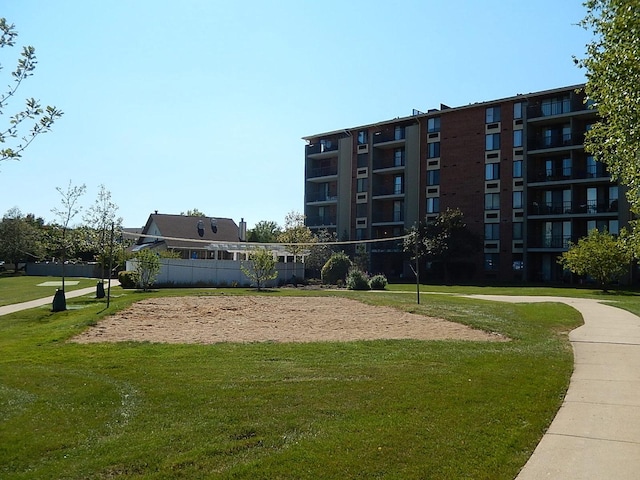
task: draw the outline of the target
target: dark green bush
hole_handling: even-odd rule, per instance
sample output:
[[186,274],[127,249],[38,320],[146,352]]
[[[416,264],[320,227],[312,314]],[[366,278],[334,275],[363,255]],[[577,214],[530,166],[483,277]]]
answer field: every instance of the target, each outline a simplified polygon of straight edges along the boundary
[[339,279],[340,280],[344,281],[352,265],[352,263],[348,256],[343,252],[336,252],[338,253],[333,253],[329,259],[322,268],[321,272],[322,282],[325,284],[337,284]]
[[369,284],[371,289],[374,290],[384,290],[386,287],[388,283],[386,276],[382,274],[377,274],[370,279]]
[[129,289],[136,288],[137,283],[136,282],[136,272],[132,271],[120,271],[118,274],[118,279],[122,288]]
[[346,283],[348,290],[370,290],[369,279],[367,274],[356,268],[352,268],[347,275]]

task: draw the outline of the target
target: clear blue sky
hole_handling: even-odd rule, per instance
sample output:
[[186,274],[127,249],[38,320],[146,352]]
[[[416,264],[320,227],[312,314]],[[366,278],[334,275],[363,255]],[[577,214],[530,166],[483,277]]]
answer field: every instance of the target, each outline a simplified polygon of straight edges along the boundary
[[[86,184],[87,192],[81,200],[85,209],[93,204],[101,183],[110,191],[126,227],[141,227],[153,211],[175,214],[196,208],[211,216],[245,219],[250,227],[264,219],[282,224],[288,211],[304,211],[304,136],[410,115],[413,108],[425,111],[443,104],[456,106],[585,82],[584,72],[573,65],[572,55],[583,56],[590,35],[575,24],[585,15],[581,0],[399,0],[395,2],[371,0],[275,0],[271,1],[165,0],[109,1],[65,0],[5,1],[0,15],[16,25],[19,35],[17,45],[34,45],[39,66],[18,93],[19,100],[33,96],[66,112],[53,131],[37,139],[20,161],[0,162],[0,216],[13,207],[53,222],[52,208],[61,206],[57,187]],[[0,85],[7,85],[19,49],[0,49]],[[0,119],[5,122],[19,105],[13,102]]]

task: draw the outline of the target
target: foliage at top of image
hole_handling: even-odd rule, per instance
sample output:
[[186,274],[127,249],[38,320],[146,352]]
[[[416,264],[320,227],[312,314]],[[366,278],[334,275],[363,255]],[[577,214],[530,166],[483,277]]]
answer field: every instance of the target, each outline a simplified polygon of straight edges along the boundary
[[[0,127],[0,161],[11,159],[19,159],[26,148],[41,134],[49,132],[54,124],[64,113],[55,106],[43,107],[38,99],[27,98],[23,106],[12,112],[8,110],[23,81],[33,74],[37,64],[34,46],[23,46],[15,68],[11,73],[11,80],[5,91],[0,93],[0,115],[9,114],[9,125]],[[5,18],[0,18],[0,48],[14,47],[18,34],[14,24],[8,23]]]

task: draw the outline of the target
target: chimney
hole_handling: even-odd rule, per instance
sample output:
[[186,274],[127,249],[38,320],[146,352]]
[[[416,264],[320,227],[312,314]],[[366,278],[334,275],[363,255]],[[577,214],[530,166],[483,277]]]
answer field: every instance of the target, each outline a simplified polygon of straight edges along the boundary
[[246,223],[242,217],[239,226],[239,238],[242,242],[246,241]]

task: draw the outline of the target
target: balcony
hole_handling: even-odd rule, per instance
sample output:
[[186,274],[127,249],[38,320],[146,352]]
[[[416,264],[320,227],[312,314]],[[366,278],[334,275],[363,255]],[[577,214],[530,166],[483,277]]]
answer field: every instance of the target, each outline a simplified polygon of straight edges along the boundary
[[569,248],[569,243],[573,241],[571,235],[545,235],[541,236],[537,236],[533,238],[529,239],[528,246],[529,249],[549,249],[564,250]]
[[618,210],[618,202],[615,200],[610,202],[594,201],[589,201],[581,203],[573,202],[533,202],[529,205],[528,216],[551,216],[575,214],[602,214],[606,213],[617,214]]
[[579,168],[567,167],[563,167],[551,169],[542,168],[534,169],[528,177],[529,184],[540,182],[593,179],[598,179],[609,180],[610,176],[604,165],[600,164]]
[[376,224],[385,223],[404,223],[404,212],[400,211],[401,212],[374,212],[372,219],[372,223]]
[[394,129],[386,130],[380,132],[376,132],[373,136],[373,145],[385,148],[390,148],[395,146],[404,144],[405,140],[405,127],[398,127]]
[[392,169],[400,169],[404,168],[405,164],[405,160],[404,155],[400,158],[378,158],[374,160],[373,165],[373,170]]
[[565,98],[561,96],[554,99],[549,99],[545,101],[541,101],[528,106],[527,111],[527,120],[573,115],[584,113],[592,113],[595,115],[596,111],[583,101],[583,97],[574,94]]
[[324,177],[337,176],[338,169],[337,165],[331,165],[329,166],[315,167],[307,169],[307,179]]
[[319,192],[315,193],[308,193],[306,197],[306,203],[321,202],[336,202],[338,197],[335,195],[328,194],[324,192]]
[[533,139],[528,142],[528,149],[530,154],[537,150],[543,150],[565,148],[580,146],[584,145],[584,132],[571,132],[573,133],[552,132],[551,135],[544,136],[538,135]]
[[320,157],[337,155],[338,151],[338,140],[333,140],[331,141],[322,142],[315,143],[311,145],[307,145],[306,150],[307,156]]
[[573,202],[568,201],[564,202],[533,202],[529,207],[528,212],[529,216],[542,215],[561,215],[575,213],[573,210]]
[[400,196],[404,195],[404,185],[396,185],[392,184],[390,185],[382,185],[374,186],[372,190],[372,197],[391,196]]
[[305,222],[307,227],[313,227],[336,226],[336,215],[325,215],[321,216],[307,216]]

